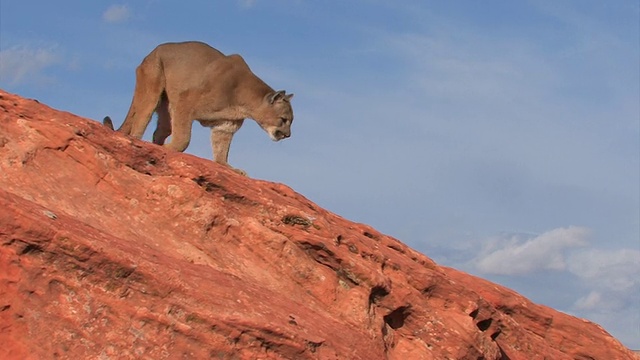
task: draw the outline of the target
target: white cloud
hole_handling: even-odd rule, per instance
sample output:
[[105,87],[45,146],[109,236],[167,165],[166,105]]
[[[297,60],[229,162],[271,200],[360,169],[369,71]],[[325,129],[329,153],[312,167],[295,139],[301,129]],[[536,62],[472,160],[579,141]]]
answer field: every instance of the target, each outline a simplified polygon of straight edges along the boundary
[[50,81],[51,79],[42,73],[43,70],[59,62],[59,55],[51,48],[31,48],[27,46],[15,46],[8,49],[0,51],[0,79],[13,85],[28,82],[36,82],[41,83]]
[[564,253],[566,249],[585,246],[589,230],[584,227],[573,227],[555,229],[525,241],[518,237],[513,237],[509,239],[499,239],[492,241],[482,254],[475,259],[476,268],[481,272],[487,274],[510,275],[521,275],[541,270],[565,270],[567,265]]
[[562,278],[572,282],[566,286],[574,296],[567,299],[568,303],[548,304],[576,316],[589,319],[603,326],[626,345],[636,344],[639,335],[640,307],[640,251],[633,249],[598,249],[587,247],[588,229],[579,227],[558,228],[535,237],[515,236],[491,239],[477,257],[468,264],[475,267],[468,270],[484,275],[501,275],[511,276],[511,284],[517,290],[537,294],[531,298],[535,301],[542,299],[551,299],[558,290],[553,287],[548,288],[538,287],[533,293],[528,284],[513,285],[519,279],[530,279],[521,275],[529,275],[540,270],[551,270],[553,273],[533,274],[539,283],[543,279],[549,279],[549,283],[555,283],[552,277]]
[[640,289],[640,251],[631,249],[606,250],[594,249],[589,249],[572,254],[567,258],[568,270],[592,286],[596,287],[609,291],[620,291],[624,292],[634,289]]
[[[638,292],[617,292],[592,290],[588,295],[578,298],[572,306],[572,310],[578,313],[591,314],[609,314],[609,316],[616,316],[615,313],[625,309],[629,312],[638,312],[639,308],[637,304],[633,304],[633,301],[637,301],[638,297]],[[592,315],[586,315],[590,317]]]
[[131,14],[131,11],[127,5],[111,5],[102,15],[104,21],[111,23],[123,22],[130,18]]
[[591,291],[587,296],[579,298],[574,305],[577,309],[582,310],[590,310],[598,308],[602,306],[602,294],[597,291]]
[[567,260],[567,270],[581,280],[582,285],[589,290],[587,294],[577,299],[568,311],[578,316],[588,318],[600,324],[615,335],[628,346],[634,346],[640,334],[640,301],[640,258],[640,251],[632,249],[604,250],[597,249],[586,249],[571,254]]

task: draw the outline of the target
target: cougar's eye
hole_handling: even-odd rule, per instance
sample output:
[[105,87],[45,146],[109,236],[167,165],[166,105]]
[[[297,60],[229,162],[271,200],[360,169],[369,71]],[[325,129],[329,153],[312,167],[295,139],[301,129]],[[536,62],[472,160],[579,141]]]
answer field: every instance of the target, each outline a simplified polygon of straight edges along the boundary
[[284,126],[284,125],[288,124],[289,120],[285,118],[282,118],[281,116],[280,121],[280,126]]

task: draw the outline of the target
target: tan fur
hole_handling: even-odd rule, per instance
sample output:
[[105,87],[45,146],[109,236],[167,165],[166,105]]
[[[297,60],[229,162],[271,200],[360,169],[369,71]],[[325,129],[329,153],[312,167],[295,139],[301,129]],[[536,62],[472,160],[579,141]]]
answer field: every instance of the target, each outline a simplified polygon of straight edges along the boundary
[[[130,109],[119,131],[137,138],[141,138],[154,112],[158,113],[158,125],[153,134],[153,142],[177,151],[184,151],[189,144],[193,119],[211,129],[211,138],[215,162],[228,166],[228,153],[233,135],[242,125],[245,118],[253,119],[276,141],[289,137],[291,133],[290,127],[293,120],[293,112],[290,103],[293,94],[287,94],[283,91],[275,91],[255,75],[240,55],[225,55],[206,44],[200,42],[164,43],[155,48],[136,69],[136,84]],[[110,119],[105,118],[104,123],[109,127]],[[171,135],[170,143],[163,143]],[[233,169],[243,174],[243,170]]]

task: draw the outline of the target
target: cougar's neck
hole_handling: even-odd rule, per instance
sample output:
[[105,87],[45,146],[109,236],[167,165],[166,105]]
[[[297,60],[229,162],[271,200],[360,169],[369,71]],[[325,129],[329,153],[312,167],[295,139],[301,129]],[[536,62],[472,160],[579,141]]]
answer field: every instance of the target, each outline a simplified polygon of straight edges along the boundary
[[239,101],[249,117],[255,119],[258,110],[264,103],[264,98],[271,93],[275,91],[260,79],[254,76],[254,79],[248,82],[249,86],[245,87],[244,90],[239,93]]

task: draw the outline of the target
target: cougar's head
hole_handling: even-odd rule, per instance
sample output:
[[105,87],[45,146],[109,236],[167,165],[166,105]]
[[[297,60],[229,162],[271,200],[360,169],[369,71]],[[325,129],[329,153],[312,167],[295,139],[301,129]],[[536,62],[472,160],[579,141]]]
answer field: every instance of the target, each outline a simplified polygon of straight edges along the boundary
[[272,140],[277,141],[290,137],[291,133],[291,125],[293,121],[293,112],[290,101],[294,94],[286,94],[284,90],[269,93],[265,96],[255,119],[262,128],[268,133]]

